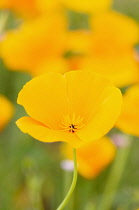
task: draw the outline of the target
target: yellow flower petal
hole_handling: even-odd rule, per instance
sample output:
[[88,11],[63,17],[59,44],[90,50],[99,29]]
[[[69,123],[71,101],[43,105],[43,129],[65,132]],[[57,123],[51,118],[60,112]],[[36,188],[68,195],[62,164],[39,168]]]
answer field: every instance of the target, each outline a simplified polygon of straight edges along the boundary
[[27,133],[33,137],[34,138],[40,141],[45,142],[59,142],[57,141],[68,142],[73,147],[78,147],[80,144],[81,140],[75,135],[71,133],[67,133],[57,130],[50,129],[43,124],[37,121],[30,117],[23,117],[16,121],[17,126],[19,127],[22,132]]
[[82,139],[87,140],[86,143],[100,138],[106,134],[114,125],[120,113],[121,109],[122,100],[122,96],[120,90],[117,88],[113,86],[110,87],[107,88],[106,87],[100,96],[101,97],[97,96],[99,97],[95,99],[96,105],[92,114],[92,116],[90,116],[90,120],[86,126],[77,132],[77,136]]
[[56,11],[61,8],[60,0],[53,0],[47,1],[49,0],[45,1],[47,0],[36,0],[37,5],[39,9],[41,12],[41,13],[46,14],[46,11],[48,14],[48,12],[52,11]]
[[[108,137],[104,137],[98,140],[97,140],[85,145],[84,147],[78,148],[77,149],[78,170],[78,172],[84,177],[88,179],[93,178],[99,174],[113,159],[115,156],[116,149],[114,145]],[[69,145],[65,144],[62,144],[61,147],[61,152],[64,158],[68,159],[72,159],[72,149]]]
[[[65,44],[66,46],[65,37],[66,23],[65,19],[62,15],[58,14],[52,14],[49,16],[42,16],[33,20],[28,21],[22,24],[20,28],[16,30],[10,32],[6,35],[4,40],[1,44],[1,55],[4,61],[8,67],[14,70],[23,70],[32,73],[38,67],[48,59],[56,59],[62,56],[65,50]],[[12,53],[10,52],[12,48]]]
[[68,112],[67,111],[68,107],[67,92],[66,87],[67,86],[66,81],[63,75],[54,73],[47,73],[47,74],[37,77],[28,82],[20,92],[18,96],[18,100],[17,102],[21,105],[23,105],[27,113],[33,118],[49,127],[49,128],[58,129],[62,120],[63,115]]
[[123,102],[122,111],[120,116],[117,122],[116,121],[116,126],[124,132],[130,134],[137,136],[139,136],[139,85],[135,85],[131,87],[130,87],[127,91],[123,98]]
[[97,1],[89,0],[81,0],[83,1],[77,0],[62,0],[63,4],[68,8],[79,12],[83,12],[88,13],[88,12],[95,13],[101,12],[109,8],[111,4],[111,0],[101,0]]
[[67,72],[65,75],[67,82],[67,86],[68,90],[67,91],[69,103],[70,105],[69,110],[71,114],[75,113],[76,116],[79,116],[84,118],[84,123],[86,119],[87,120],[91,113],[97,103],[98,97],[102,94],[103,90],[109,86],[113,86],[111,82],[105,78],[90,71],[69,71],[71,72]]
[[[137,23],[131,18],[127,16],[114,11],[110,11],[98,16],[89,20],[95,33],[96,37],[101,37],[101,40],[103,40],[104,45],[102,45],[102,47],[105,46],[107,50],[107,46],[111,46],[111,41],[113,46],[117,49],[118,46],[132,46],[138,42],[139,38],[139,28]],[[100,45],[102,44],[101,42]]]
[[103,75],[107,77],[118,87],[123,87],[131,84],[135,84],[138,80],[139,74],[138,68],[138,64],[135,57],[134,45],[138,42],[139,38],[139,28],[136,22],[130,18],[126,16],[113,11],[109,11],[111,12],[104,13],[100,15],[95,17],[93,16],[91,20],[92,28],[90,31],[76,31],[68,33],[69,41],[67,45],[72,52],[72,49],[74,53],[78,52],[78,56],[71,57],[67,60],[69,64],[69,68],[72,70],[87,70],[89,69],[95,72]]
[[68,71],[68,65],[64,58],[54,58],[52,59],[45,59],[45,61],[36,68],[34,68],[32,72],[32,76],[38,76],[45,73],[52,71],[53,72],[59,73],[63,73],[67,71]]
[[84,58],[82,60],[79,64],[78,68],[83,69],[91,69],[96,72],[103,75],[113,82],[116,86],[121,87],[127,86],[134,83],[138,82],[138,80],[139,74],[137,61],[135,60],[135,56],[133,51],[131,51],[125,50],[127,51],[123,54],[119,53],[119,55],[112,56],[108,56],[105,54],[101,56],[94,55],[90,57]]
[[14,12],[23,17],[28,18],[33,17],[44,14],[49,13],[51,11],[56,11],[61,8],[60,0],[53,0],[49,1],[43,0],[0,0],[0,8],[3,9],[9,9]]
[[139,75],[137,62],[135,57],[134,46],[138,42],[139,38],[139,28],[136,22],[130,18],[126,16],[113,11],[111,11],[92,18],[92,29],[93,33],[90,40],[90,47],[88,48],[88,52],[89,56],[85,58],[84,57],[78,67],[80,69],[91,69],[96,72],[108,77],[117,86],[121,87],[136,83]]
[[38,9],[36,0],[19,0],[21,1],[17,0],[1,0],[0,3],[0,8],[3,9],[9,9],[25,17],[32,17],[37,15],[40,14],[39,9]]

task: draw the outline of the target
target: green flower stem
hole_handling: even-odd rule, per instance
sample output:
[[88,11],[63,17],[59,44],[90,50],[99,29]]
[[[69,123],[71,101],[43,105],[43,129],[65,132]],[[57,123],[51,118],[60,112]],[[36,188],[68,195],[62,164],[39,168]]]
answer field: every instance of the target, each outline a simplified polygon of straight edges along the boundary
[[76,153],[76,149],[73,149],[74,164],[74,171],[73,180],[70,188],[66,196],[60,205],[57,209],[58,210],[63,210],[64,206],[65,207],[69,200],[75,188],[77,180],[77,164]]
[[[72,176],[72,172],[70,171],[66,171],[65,169],[64,173],[63,182],[63,197],[66,195],[69,189],[70,184],[71,186]],[[73,207],[74,201],[74,191],[70,200],[64,209],[64,210],[75,209]]]
[[128,145],[128,146],[124,148],[120,148],[117,153],[117,156],[111,170],[110,175],[106,184],[105,191],[104,189],[104,194],[97,209],[98,210],[106,210],[111,209],[111,207],[113,203],[114,198],[116,194],[116,191],[120,181],[123,174],[124,169],[125,169],[129,153],[130,149],[130,145]]

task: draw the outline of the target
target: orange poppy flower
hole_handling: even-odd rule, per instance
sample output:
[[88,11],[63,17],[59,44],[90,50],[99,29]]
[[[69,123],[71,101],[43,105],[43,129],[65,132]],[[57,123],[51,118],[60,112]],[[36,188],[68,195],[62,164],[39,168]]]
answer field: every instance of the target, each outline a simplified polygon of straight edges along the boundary
[[47,0],[48,1],[44,0],[36,0],[37,4],[37,6],[39,10],[42,14],[44,14],[48,13],[52,11],[55,12],[59,11],[63,12],[61,11],[62,9],[61,0],[53,0],[49,1]]
[[138,69],[138,65],[135,53],[134,46],[138,41],[139,33],[139,29],[138,25],[135,21],[130,18],[126,16],[113,11],[108,12],[92,18],[90,20],[91,30],[77,30],[68,32],[68,40],[67,47],[69,51],[73,52],[72,56],[70,56],[67,60],[70,70],[84,70],[89,69],[103,75],[107,77],[117,86],[121,87],[136,83],[138,80],[139,73]]
[[1,95],[0,96],[0,131],[6,126],[11,119],[13,115],[14,111],[14,108],[12,104],[5,96]]
[[111,2],[113,1],[109,0],[101,0],[97,1],[87,0],[81,0],[83,1],[77,0],[61,0],[65,6],[69,9],[74,10],[78,12],[91,13],[95,14],[99,12],[105,11],[107,9],[111,6]]
[[114,84],[120,87],[136,83],[138,75],[138,68],[133,47],[138,42],[139,38],[139,29],[138,25],[135,21],[130,18],[126,16],[113,11],[111,11],[96,17],[90,20],[94,33],[92,37],[92,43],[90,43],[90,58],[85,60],[82,68],[93,68],[96,72],[101,73],[106,76],[114,82]]
[[115,84],[116,86],[121,87],[122,87],[137,83],[138,81],[139,73],[138,68],[138,64],[135,58],[134,54],[135,54],[133,50],[127,50],[125,53],[121,54],[120,50],[119,52],[119,56],[117,53],[117,56],[110,56],[110,57],[105,54],[102,57],[100,56],[95,55],[82,58],[78,64],[78,69],[92,69],[92,71],[94,71],[105,76]]
[[[50,16],[41,17],[26,22],[18,29],[10,32],[6,35],[4,40],[1,44],[1,56],[8,67],[11,69],[19,71],[25,71],[30,73],[33,75],[39,75],[38,68],[45,62],[49,60],[57,60],[61,58],[64,52],[65,48],[66,38],[65,39],[66,23],[65,18],[59,14],[55,14],[54,16],[50,15]],[[12,48],[12,53],[10,52]]]
[[[104,137],[100,139],[92,142],[88,144],[83,147],[77,149],[77,150],[78,170],[81,175],[86,178],[91,179],[89,178],[93,178],[96,176],[113,160],[115,156],[116,151],[116,147],[114,145],[108,137]],[[71,160],[73,158],[72,155],[72,148],[67,144],[62,144],[61,148],[61,152],[66,159],[68,159],[67,158]]]
[[124,132],[132,135],[139,136],[139,85],[134,85],[128,89],[123,97],[123,102],[122,111],[120,116],[116,124],[116,126]]
[[45,13],[48,12],[52,11],[59,8],[59,0],[53,0],[49,1],[43,0],[1,0],[0,3],[0,9],[8,9],[14,12],[23,17],[34,17]]
[[20,92],[18,96],[18,103],[23,106],[30,117],[23,117],[16,122],[21,131],[28,134],[37,139],[44,142],[51,142],[62,141],[70,143],[75,148],[104,136],[113,126],[120,112],[121,107],[122,97],[120,90],[115,87],[109,80],[101,76],[88,71],[73,71],[63,74],[55,73],[51,72],[37,77],[28,82]]
[[39,11],[37,7],[37,1],[35,0],[19,0],[21,1],[17,0],[1,0],[0,3],[0,8],[3,9],[7,9],[12,10],[12,11],[24,16],[35,16],[40,13],[39,12]]
[[[127,47],[133,47],[133,45],[137,43],[139,39],[139,28],[137,22],[133,19],[123,14],[117,13],[119,12],[113,11],[111,10],[93,18],[93,17],[88,20],[90,20],[90,24],[92,29],[95,33],[96,40],[98,36],[98,41],[100,38],[101,43],[99,44],[103,46],[102,50],[100,49],[99,48],[99,52],[103,52],[105,49],[107,53],[113,52],[111,53],[118,53],[113,51],[117,50]],[[112,52],[112,47],[114,48]],[[93,45],[95,44],[94,42]],[[96,44],[95,47],[96,49]]]

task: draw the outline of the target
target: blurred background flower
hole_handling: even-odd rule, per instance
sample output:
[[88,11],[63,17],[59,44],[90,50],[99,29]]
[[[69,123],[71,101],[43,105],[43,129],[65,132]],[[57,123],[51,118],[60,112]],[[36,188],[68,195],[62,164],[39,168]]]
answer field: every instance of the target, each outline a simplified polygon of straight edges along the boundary
[[[49,70],[50,60],[52,63],[59,62],[61,67],[63,65],[62,56],[64,53],[66,42],[65,31],[66,33],[66,22],[63,16],[59,14],[50,15],[52,16],[41,17],[26,22],[20,26],[20,28],[14,30],[5,35],[3,42],[1,44],[1,56],[4,60],[8,67],[14,70],[26,71],[34,75],[40,75],[43,71],[39,72],[40,66],[42,65],[46,65],[46,71],[53,71]],[[10,52],[12,48],[13,53]],[[55,68],[52,70],[55,71]],[[60,67],[59,70],[61,73]]]
[[[86,178],[89,179],[96,177],[102,170],[104,170],[107,165],[111,163],[115,156],[116,148],[109,138],[107,137],[102,137],[104,138],[92,142],[83,147],[77,149],[77,150],[78,170],[81,175]],[[68,159],[72,160],[72,147],[66,144],[62,144],[61,147],[61,152],[66,159]]]
[[104,0],[94,1],[88,0],[84,1],[74,0],[61,0],[62,3],[69,9],[74,10],[78,12],[91,13],[91,14],[94,13],[94,14],[100,12],[102,12],[110,7],[111,3],[112,3],[111,0]]
[[139,108],[138,110],[139,104],[139,85],[135,85],[131,87],[126,91],[126,92],[123,99],[123,105],[121,114],[116,124],[118,128],[122,130],[124,132],[128,134],[135,135],[135,136],[139,136],[139,131],[138,127],[139,123]]

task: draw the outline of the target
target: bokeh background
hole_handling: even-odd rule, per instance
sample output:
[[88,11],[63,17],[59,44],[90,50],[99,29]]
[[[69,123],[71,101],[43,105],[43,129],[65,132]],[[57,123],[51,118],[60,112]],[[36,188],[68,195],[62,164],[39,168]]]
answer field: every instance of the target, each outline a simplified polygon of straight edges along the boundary
[[[16,70],[14,71],[7,67],[3,58],[0,58],[0,93],[8,98],[14,106],[14,113],[11,119],[4,128],[1,129],[0,138],[0,210],[49,210],[56,209],[69,188],[72,178],[72,170],[62,169],[61,162],[63,160],[60,149],[60,143],[55,143],[51,144],[39,142],[28,135],[21,132],[15,124],[15,121],[26,114],[23,108],[16,102],[18,93],[26,82],[32,78],[30,74]],[[80,175],[79,176],[77,186],[70,202],[65,209],[78,210],[106,210],[136,210],[139,206],[139,140],[137,136],[126,135],[117,129],[115,128],[109,133],[122,135],[116,153],[114,160],[100,173],[95,177],[88,179]],[[139,0],[114,0],[111,8],[134,19],[138,25],[139,21]],[[8,31],[18,27],[25,20],[13,12],[2,8],[0,11],[0,28],[6,15],[8,14],[3,30],[5,34]],[[89,15],[79,12],[68,10],[67,12],[71,29],[75,29],[79,28],[84,29],[88,27],[87,20]],[[100,205],[100,202],[109,203],[107,208]],[[137,43],[135,47],[137,53],[139,50],[139,46]],[[14,53],[14,49],[11,49],[11,54]],[[121,89],[124,93],[125,87]]]

